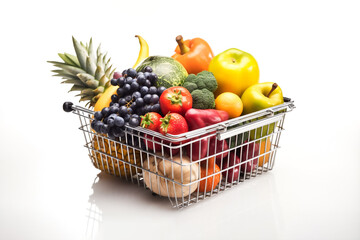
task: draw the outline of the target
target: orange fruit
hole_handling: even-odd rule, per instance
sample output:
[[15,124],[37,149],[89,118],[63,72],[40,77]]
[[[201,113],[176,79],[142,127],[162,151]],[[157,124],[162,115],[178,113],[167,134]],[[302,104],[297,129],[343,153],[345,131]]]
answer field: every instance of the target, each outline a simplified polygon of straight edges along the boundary
[[[259,158],[259,166],[261,167],[269,161],[270,155],[271,153],[269,152],[271,148],[271,140],[269,136],[268,138],[261,141],[260,148],[260,155],[266,153],[266,154],[260,157]],[[268,152],[270,153],[267,153]]]
[[[209,177],[201,181],[200,180],[199,188],[199,192],[208,192],[214,189],[219,183],[221,179],[221,173],[220,173],[210,177]],[[220,170],[219,166],[215,164],[216,165],[210,166],[208,166],[208,171],[206,171],[206,165],[205,167],[201,167],[201,178],[204,178],[214,173],[220,172]],[[205,190],[205,186],[206,184],[206,188]],[[214,170],[215,168],[215,172]]]
[[217,110],[221,110],[225,111],[229,114],[229,118],[235,118],[240,116],[243,111],[243,104],[239,96],[231,92],[225,92],[221,94],[215,99],[215,105]]

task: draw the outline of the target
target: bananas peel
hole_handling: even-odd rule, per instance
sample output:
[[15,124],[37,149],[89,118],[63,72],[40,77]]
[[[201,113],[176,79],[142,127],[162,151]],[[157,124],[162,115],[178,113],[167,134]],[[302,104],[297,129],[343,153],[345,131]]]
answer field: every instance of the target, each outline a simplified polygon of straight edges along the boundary
[[140,45],[140,49],[137,61],[136,62],[133,67],[135,69],[136,66],[149,56],[149,47],[147,43],[141,36],[137,35],[135,35],[139,40]]

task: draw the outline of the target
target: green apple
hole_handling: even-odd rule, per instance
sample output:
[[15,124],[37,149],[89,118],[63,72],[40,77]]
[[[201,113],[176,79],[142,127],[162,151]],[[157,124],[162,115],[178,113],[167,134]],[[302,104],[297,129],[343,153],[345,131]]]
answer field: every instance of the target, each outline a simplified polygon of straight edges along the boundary
[[[243,105],[243,113],[244,115],[271,107],[284,103],[282,91],[280,87],[275,83],[269,82],[264,83],[260,83],[253,85],[246,89],[241,98]],[[273,132],[275,127],[276,122],[272,124],[268,125],[258,128],[255,130],[250,131],[250,139],[252,140],[261,138]]]
[[215,97],[219,95],[224,92],[232,92],[240,96],[242,95],[246,88],[250,86],[259,82],[259,68],[257,63],[255,59],[252,55],[248,53],[235,48],[231,48],[215,56],[211,61],[208,68],[208,71],[212,72],[217,80],[218,86],[217,90],[215,92]]

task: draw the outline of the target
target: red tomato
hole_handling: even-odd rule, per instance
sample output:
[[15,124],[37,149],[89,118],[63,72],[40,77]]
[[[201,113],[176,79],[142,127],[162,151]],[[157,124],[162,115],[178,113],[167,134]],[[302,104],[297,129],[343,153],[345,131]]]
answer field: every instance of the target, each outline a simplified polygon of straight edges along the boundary
[[179,113],[179,114],[183,115],[187,112],[186,111],[192,108],[192,101],[193,103],[192,97],[190,93],[186,88],[178,86],[174,86],[176,87],[171,87],[167,89],[161,94],[159,102],[162,113],[165,115],[169,113]]

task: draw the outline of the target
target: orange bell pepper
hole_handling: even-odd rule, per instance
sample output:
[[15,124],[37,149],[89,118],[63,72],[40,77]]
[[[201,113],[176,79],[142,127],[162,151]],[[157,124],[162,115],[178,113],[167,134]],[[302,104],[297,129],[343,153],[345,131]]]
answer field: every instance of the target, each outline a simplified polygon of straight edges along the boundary
[[188,73],[189,74],[196,74],[202,71],[207,70],[210,63],[214,55],[208,43],[204,40],[200,38],[196,38],[188,40],[183,41],[181,34],[175,38],[178,44],[175,50],[176,53],[171,57],[178,61],[184,66]]

